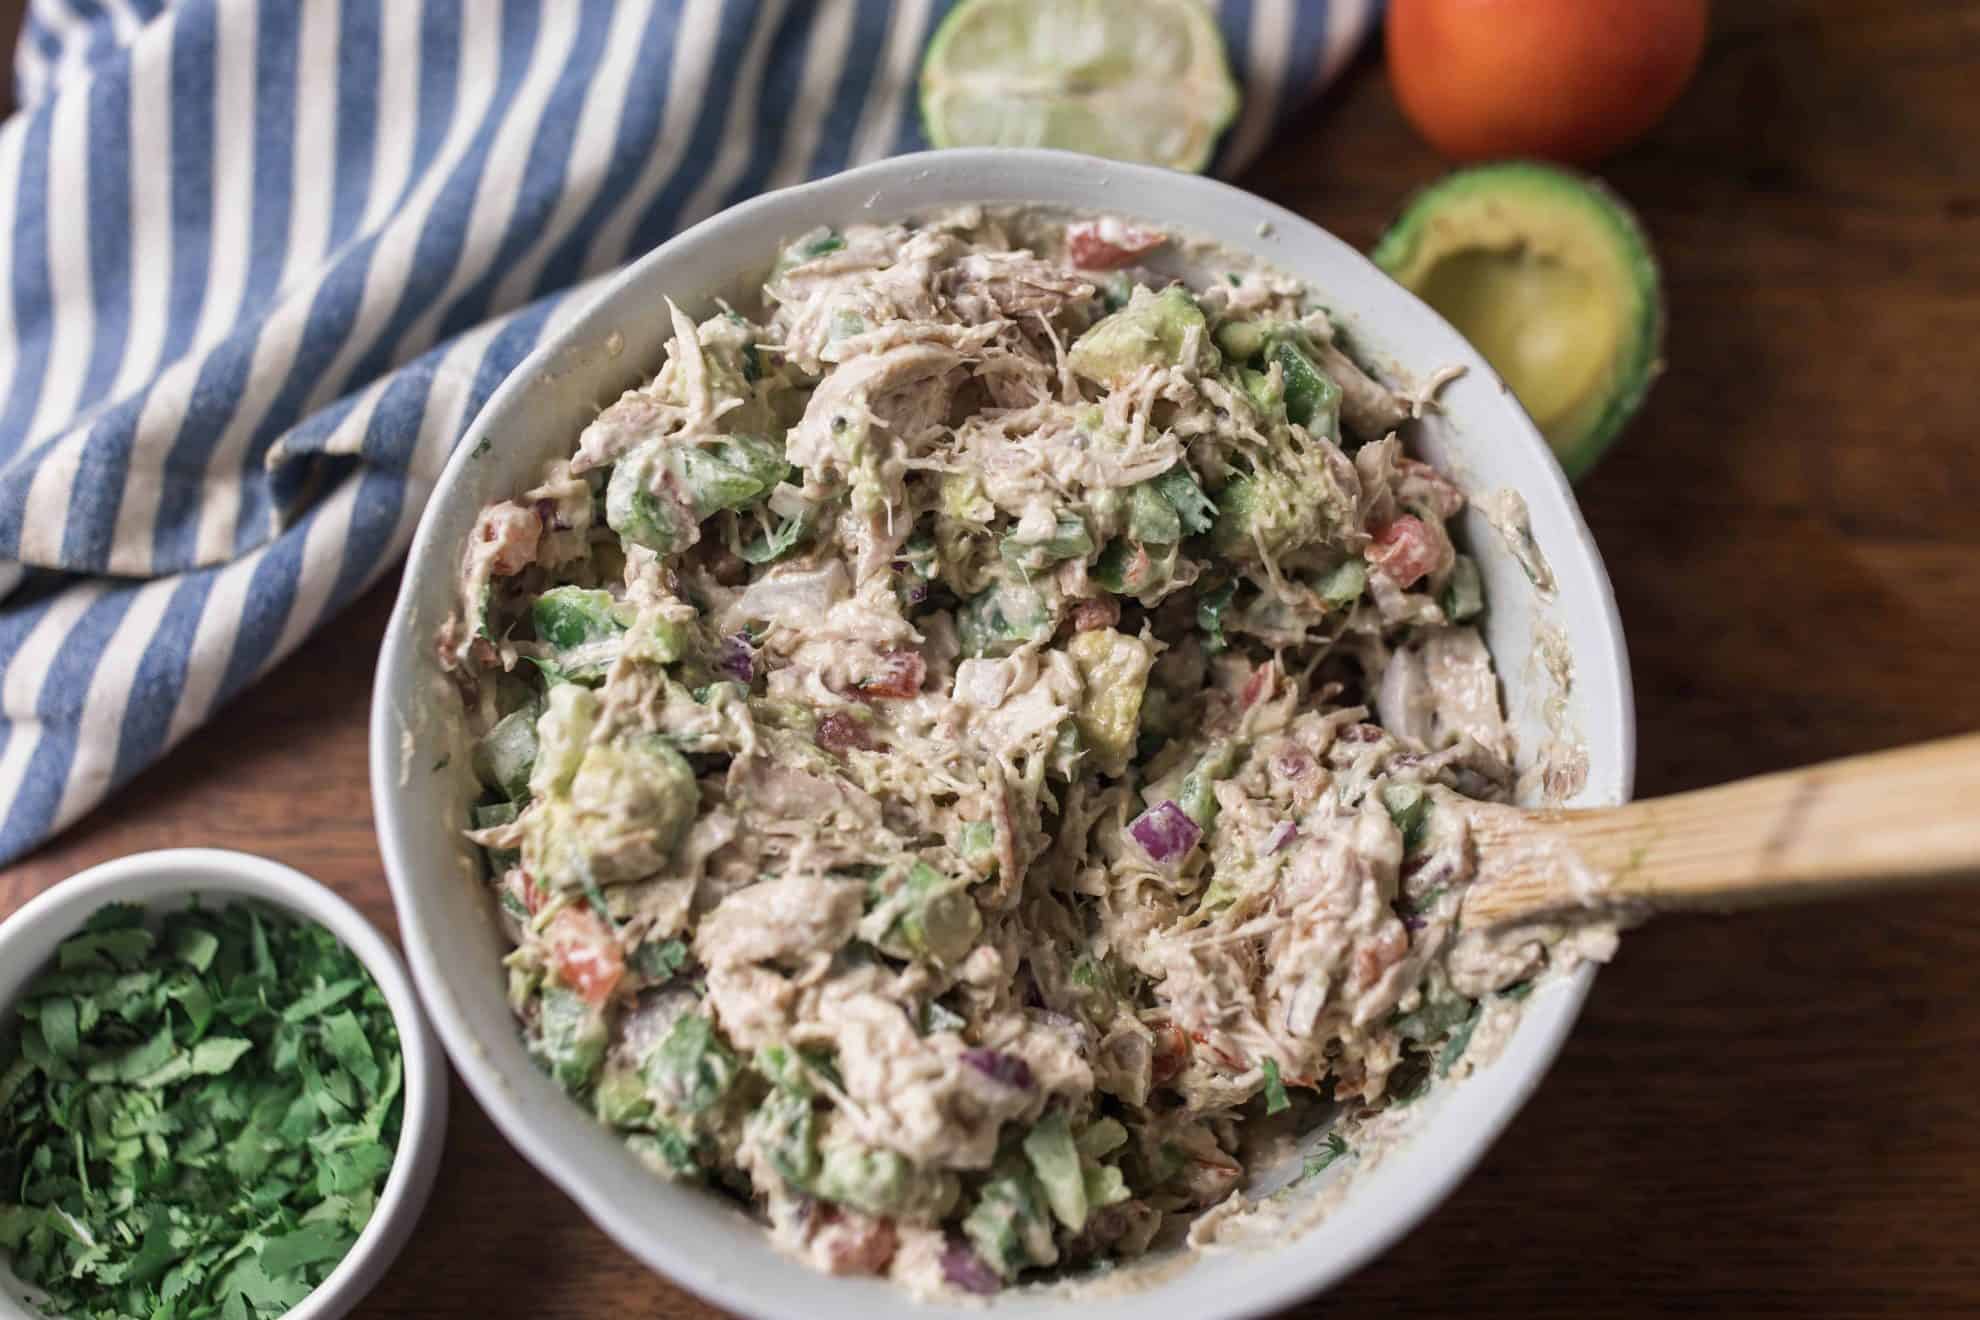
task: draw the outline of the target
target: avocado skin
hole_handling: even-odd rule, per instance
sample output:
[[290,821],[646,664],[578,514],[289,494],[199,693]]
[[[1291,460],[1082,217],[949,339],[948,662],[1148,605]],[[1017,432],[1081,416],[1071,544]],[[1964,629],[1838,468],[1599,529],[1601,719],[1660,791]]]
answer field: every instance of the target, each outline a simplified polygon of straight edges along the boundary
[[1547,207],[1557,215],[1574,214],[1592,242],[1602,244],[1622,270],[1629,306],[1617,309],[1624,331],[1604,405],[1572,433],[1547,437],[1569,479],[1578,480],[1592,468],[1640,408],[1661,368],[1666,319],[1660,268],[1643,227],[1631,207],[1600,179],[1554,165],[1531,160],[1507,160],[1458,169],[1413,194],[1370,253],[1373,262],[1412,291],[1440,258],[1465,249],[1463,244],[1448,244],[1429,261],[1423,251],[1436,218],[1469,202],[1489,197],[1507,209]]

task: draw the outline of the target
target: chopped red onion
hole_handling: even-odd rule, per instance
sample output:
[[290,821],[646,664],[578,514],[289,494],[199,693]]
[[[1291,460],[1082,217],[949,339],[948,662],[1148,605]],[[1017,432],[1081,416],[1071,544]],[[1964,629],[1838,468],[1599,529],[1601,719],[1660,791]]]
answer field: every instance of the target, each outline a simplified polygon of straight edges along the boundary
[[1290,844],[1298,835],[1299,831],[1292,822],[1280,822],[1273,830],[1266,841],[1265,856],[1274,855]]
[[1155,863],[1168,866],[1182,859],[1200,841],[1202,830],[1173,800],[1165,800],[1143,813],[1128,825],[1128,832]]
[[754,681],[756,674],[756,650],[745,633],[739,632],[723,639],[717,661],[717,667],[724,673],[746,685]]
[[973,1048],[963,1051],[960,1057],[964,1063],[996,1082],[1015,1089],[1028,1090],[1034,1083],[1028,1063],[1017,1055],[984,1048]]
[[976,1253],[972,1248],[959,1241],[952,1240],[943,1252],[942,1265],[944,1277],[951,1284],[973,1294],[990,1295],[1001,1290],[1003,1280]]

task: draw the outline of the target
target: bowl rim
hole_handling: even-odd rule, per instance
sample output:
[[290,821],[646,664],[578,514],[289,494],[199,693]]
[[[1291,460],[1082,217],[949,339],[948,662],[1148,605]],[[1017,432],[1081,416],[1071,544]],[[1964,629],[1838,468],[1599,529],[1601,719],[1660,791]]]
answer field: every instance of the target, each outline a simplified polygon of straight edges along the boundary
[[[30,934],[64,926],[70,934],[104,905],[122,901],[155,905],[174,896],[225,895],[264,902],[326,927],[360,960],[383,994],[399,1032],[404,1068],[401,1130],[390,1169],[369,1221],[339,1263],[301,1302],[285,1313],[285,1320],[338,1320],[364,1300],[408,1242],[435,1182],[447,1120],[448,1080],[444,1057],[412,980],[390,941],[347,900],[319,881],[286,864],[249,853],[215,848],[173,848],[132,854],[99,863],[49,886],[0,923],[0,967],[10,947]],[[10,1287],[0,1289],[0,1302],[13,1303],[38,1320],[44,1314],[13,1295]],[[11,1012],[16,984],[0,1002],[0,1016]],[[22,970],[21,983],[39,968]]]
[[[411,890],[420,882],[401,857],[400,837],[411,827],[402,816],[399,793],[399,693],[412,690],[418,641],[407,635],[416,606],[418,566],[433,557],[443,495],[457,487],[472,456],[520,397],[553,369],[560,356],[596,333],[591,323],[603,305],[668,261],[673,252],[757,212],[800,206],[804,199],[868,182],[879,185],[934,169],[985,172],[985,194],[996,191],[996,179],[1032,168],[1055,172],[1078,169],[1101,179],[1090,209],[1135,211],[1134,205],[1110,207],[1106,192],[1119,179],[1147,188],[1203,191],[1258,219],[1259,236],[1292,233],[1375,276],[1418,318],[1443,327],[1468,368],[1494,383],[1510,405],[1508,441],[1532,452],[1534,479],[1547,489],[1521,488],[1529,502],[1542,495],[1563,510],[1579,554],[1588,564],[1600,644],[1594,658],[1610,669],[1614,699],[1608,709],[1591,709],[1617,761],[1619,801],[1633,796],[1637,732],[1628,653],[1611,580],[1559,461],[1496,371],[1429,305],[1381,271],[1362,253],[1310,219],[1221,180],[1047,148],[956,148],[895,156],[747,199],[705,218],[595,282],[578,311],[537,345],[492,392],[443,465],[417,527],[381,647],[372,700],[369,745],[375,824],[413,975],[445,1048],[469,1091],[519,1153],[576,1203],[591,1222],[648,1268],[710,1302],[764,1320],[781,1317],[716,1262],[656,1242],[648,1226],[614,1203],[555,1149],[556,1135],[540,1131],[522,1099],[498,1075],[453,999]],[[1286,1307],[1331,1286],[1382,1253],[1426,1218],[1476,1166],[1542,1082],[1575,1023],[1598,969],[1585,963],[1549,990],[1564,1009],[1535,1042],[1530,1064],[1489,1119],[1474,1124],[1462,1148],[1416,1185],[1407,1205],[1392,1205],[1360,1242],[1313,1265],[1290,1260],[1296,1253],[1274,1252],[1280,1268],[1260,1268],[1242,1297],[1231,1297],[1213,1315],[1234,1320]],[[913,202],[874,218],[916,211]]]

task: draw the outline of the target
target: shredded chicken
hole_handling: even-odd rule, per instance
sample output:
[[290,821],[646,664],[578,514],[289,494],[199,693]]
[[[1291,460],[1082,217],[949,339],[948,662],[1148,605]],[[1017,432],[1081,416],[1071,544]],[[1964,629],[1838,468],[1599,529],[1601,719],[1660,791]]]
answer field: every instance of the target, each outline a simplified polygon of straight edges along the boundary
[[543,1065],[654,1170],[747,1195],[780,1241],[821,1269],[985,1290],[1045,1269],[1135,1254],[1234,1193],[1256,1129],[1356,1124],[1462,1057],[1482,1000],[1567,958],[1541,938],[1487,944],[1456,931],[1457,904],[1478,866],[1463,803],[1508,799],[1515,751],[1482,635],[1480,575],[1446,530],[1466,501],[1455,483],[1406,453],[1409,428],[1446,376],[1403,396],[1353,359],[1295,281],[1250,269],[1192,291],[1140,266],[1171,239],[1140,226],[971,209],[925,222],[803,234],[776,257],[758,320],[724,307],[698,324],[669,302],[673,339],[655,378],[607,406],[533,489],[485,509],[462,555],[459,611],[440,636],[440,657],[460,682],[486,795],[472,821],[511,935],[510,998]]

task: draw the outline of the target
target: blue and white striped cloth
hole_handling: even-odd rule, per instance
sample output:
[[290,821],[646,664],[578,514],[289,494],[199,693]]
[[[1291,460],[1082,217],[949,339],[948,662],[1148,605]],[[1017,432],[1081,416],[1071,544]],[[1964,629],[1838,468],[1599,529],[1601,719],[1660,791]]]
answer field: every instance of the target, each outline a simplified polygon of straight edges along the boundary
[[[918,59],[946,0],[33,0],[15,59],[19,110],[0,130],[0,708],[0,864],[17,859],[163,753],[371,584],[402,552],[444,458],[499,380],[582,299],[581,283],[750,194],[924,145],[913,107]],[[1278,122],[1340,69],[1373,21],[1377,0],[1221,0],[1220,15],[1247,97],[1217,164],[1227,174],[1254,156]]]

